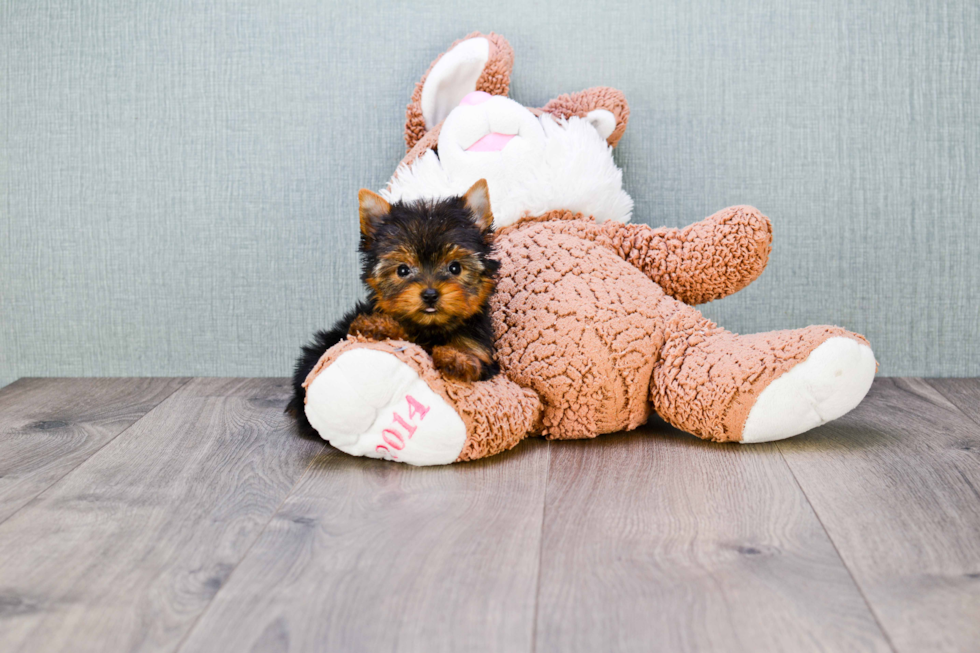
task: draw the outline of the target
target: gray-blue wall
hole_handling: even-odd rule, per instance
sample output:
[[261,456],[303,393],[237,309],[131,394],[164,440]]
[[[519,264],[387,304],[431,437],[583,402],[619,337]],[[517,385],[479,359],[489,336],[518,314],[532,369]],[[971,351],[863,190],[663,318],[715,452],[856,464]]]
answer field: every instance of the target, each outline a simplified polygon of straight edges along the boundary
[[0,384],[24,375],[285,375],[300,344],[314,328],[328,324],[359,295],[355,254],[357,188],[382,186],[402,154],[403,109],[420,74],[450,42],[474,29],[504,33],[517,51],[512,96],[530,106],[595,84],[622,88],[632,106],[630,125],[617,153],[641,223],[680,226],[734,203],[753,203],[773,219],[776,237],[769,269],[752,287],[705,308],[707,314],[738,333],[833,322],[867,334],[885,373],[891,375],[979,375],[980,365],[980,3],[930,0],[870,3],[824,1],[604,3],[575,0],[426,3],[249,1],[77,2],[4,0],[0,10]]

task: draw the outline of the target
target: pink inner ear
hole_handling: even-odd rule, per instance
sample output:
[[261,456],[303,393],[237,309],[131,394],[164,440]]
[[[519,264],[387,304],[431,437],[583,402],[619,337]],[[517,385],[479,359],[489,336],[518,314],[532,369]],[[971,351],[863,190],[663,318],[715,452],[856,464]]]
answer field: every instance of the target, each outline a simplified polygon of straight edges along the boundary
[[465,105],[477,105],[489,100],[492,96],[488,93],[481,91],[473,91],[464,96],[460,102],[460,106]]

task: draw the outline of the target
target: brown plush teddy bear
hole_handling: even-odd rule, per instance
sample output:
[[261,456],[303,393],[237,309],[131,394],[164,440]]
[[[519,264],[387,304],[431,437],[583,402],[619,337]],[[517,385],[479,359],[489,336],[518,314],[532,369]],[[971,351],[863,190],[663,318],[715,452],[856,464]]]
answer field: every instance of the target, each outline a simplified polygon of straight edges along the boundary
[[823,326],[739,336],[707,320],[693,305],[724,297],[745,287],[763,271],[771,247],[770,221],[752,206],[730,207],[681,230],[628,224],[633,206],[611,152],[625,131],[629,110],[621,92],[597,87],[554,99],[538,110],[527,108],[506,97],[514,53],[501,35],[473,33],[456,43],[434,62],[417,86],[407,110],[406,131],[407,152],[381,196],[390,201],[458,196],[479,179],[487,179],[496,230],[494,245],[501,267],[491,304],[497,357],[502,373],[491,380],[469,384],[441,378],[425,351],[405,341],[370,342],[352,337],[328,350],[306,379],[306,417],[322,436],[344,452],[422,465],[480,458],[511,448],[531,434],[556,439],[586,438],[642,425],[652,409],[671,424],[703,439],[760,443],[794,436],[854,409],[870,388],[877,364],[865,338],[837,327]]

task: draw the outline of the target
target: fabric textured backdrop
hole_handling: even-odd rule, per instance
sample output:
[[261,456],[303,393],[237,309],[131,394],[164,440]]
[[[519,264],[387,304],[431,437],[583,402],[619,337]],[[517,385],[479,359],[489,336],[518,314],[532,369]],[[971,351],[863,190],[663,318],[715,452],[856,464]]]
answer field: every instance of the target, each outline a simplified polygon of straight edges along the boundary
[[886,375],[979,375],[980,354],[980,3],[919,0],[904,2],[622,2],[347,2],[281,1],[87,2],[5,1],[0,10],[0,384],[28,375],[286,375],[302,341],[317,327],[329,325],[358,295],[356,190],[381,187],[402,155],[403,109],[420,74],[450,42],[472,30],[499,31],[513,43],[517,58],[511,96],[535,107],[558,94],[603,84],[623,89],[632,107],[631,122],[617,154],[636,204],[635,221],[658,225],[683,226],[729,204],[752,203],[773,219],[776,239],[768,271],[749,289],[703,308],[709,316],[739,333],[831,322],[868,335]]

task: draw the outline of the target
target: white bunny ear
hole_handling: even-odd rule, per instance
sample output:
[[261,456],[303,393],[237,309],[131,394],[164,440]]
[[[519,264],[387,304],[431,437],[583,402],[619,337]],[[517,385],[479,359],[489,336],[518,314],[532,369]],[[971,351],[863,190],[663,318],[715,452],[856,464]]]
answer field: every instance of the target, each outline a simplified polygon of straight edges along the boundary
[[467,94],[476,90],[476,84],[486,65],[490,54],[490,44],[487,38],[475,37],[463,41],[443,55],[429,71],[422,88],[420,103],[426,129],[430,129],[442,122]]

